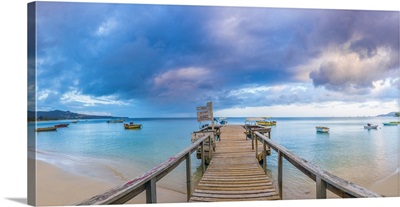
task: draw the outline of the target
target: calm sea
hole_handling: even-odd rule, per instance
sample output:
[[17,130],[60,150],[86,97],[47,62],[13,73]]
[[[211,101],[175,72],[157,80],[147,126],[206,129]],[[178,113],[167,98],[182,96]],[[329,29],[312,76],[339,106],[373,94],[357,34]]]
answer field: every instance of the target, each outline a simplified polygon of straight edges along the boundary
[[[60,128],[54,132],[42,132],[36,133],[36,150],[32,149],[34,139],[27,142],[31,149],[36,152],[36,158],[55,165],[67,171],[113,183],[118,186],[152,168],[171,157],[191,144],[191,132],[199,129],[199,124],[195,118],[144,118],[127,120],[142,124],[142,130],[125,130],[122,123],[106,123],[107,120],[81,120],[75,124],[65,121],[52,121],[36,123],[37,127],[43,127],[52,126],[59,123],[71,123],[67,128]],[[382,122],[397,121],[394,117],[366,117],[361,118],[275,118],[277,125],[271,127],[271,138],[301,157],[342,178],[367,188],[396,171],[399,166],[399,138],[400,126],[383,126]],[[284,160],[284,199],[302,199],[315,198],[315,183]],[[185,166],[183,162],[179,167],[159,182],[160,186],[185,193]],[[277,174],[277,152],[267,158],[269,173],[275,185]],[[192,171],[198,178],[200,169],[200,162],[192,153]],[[327,134],[317,133],[314,127],[318,125],[328,126],[331,131]],[[228,118],[228,124],[245,124],[245,118]],[[367,130],[362,127],[368,123],[379,124],[378,130]],[[35,123],[28,123],[28,130],[29,135],[34,135]]]

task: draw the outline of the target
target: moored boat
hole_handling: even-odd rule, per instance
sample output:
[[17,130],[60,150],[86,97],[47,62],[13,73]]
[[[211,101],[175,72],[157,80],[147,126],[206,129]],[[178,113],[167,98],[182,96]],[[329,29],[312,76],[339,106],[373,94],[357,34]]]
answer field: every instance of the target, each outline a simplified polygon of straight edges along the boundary
[[37,128],[36,131],[37,132],[51,131],[55,131],[58,129],[55,127],[43,127],[41,128]]
[[214,121],[218,123],[216,124],[224,125],[228,123],[227,120],[227,118],[226,117],[223,117],[219,118],[214,118]]
[[386,122],[382,124],[385,126],[396,126],[399,124],[396,122]]
[[276,121],[272,121],[271,122],[270,117],[264,117],[262,121],[257,121],[255,122],[259,125],[266,126],[274,126],[278,123]]
[[261,118],[246,118],[245,125],[256,125],[258,121],[263,121],[263,119]]
[[130,124],[126,124],[125,122],[124,127],[126,129],[140,129],[142,125],[143,124],[135,124],[132,122],[128,123]]
[[373,125],[369,123],[365,126],[364,125],[364,129],[377,129],[378,127],[378,125]]
[[68,124],[56,124],[58,125],[54,125],[54,127],[59,128],[67,127],[70,125]]
[[329,128],[324,126],[316,126],[316,131],[322,133],[328,133],[329,132]]
[[107,123],[123,123],[123,120],[121,119],[111,119],[113,120],[108,120]]

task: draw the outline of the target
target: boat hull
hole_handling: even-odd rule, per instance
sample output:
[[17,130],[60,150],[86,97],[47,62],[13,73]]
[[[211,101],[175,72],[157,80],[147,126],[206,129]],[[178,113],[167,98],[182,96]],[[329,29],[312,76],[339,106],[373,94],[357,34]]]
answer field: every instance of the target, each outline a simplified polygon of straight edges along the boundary
[[370,126],[364,126],[364,129],[377,129],[378,127],[378,125],[374,125]]
[[391,122],[387,123],[383,123],[384,126],[396,126],[399,124],[396,122]]
[[259,125],[266,126],[275,126],[276,125],[276,121],[257,121],[255,122]]
[[143,124],[124,124],[124,128],[127,129],[140,129],[142,125]]
[[123,120],[121,119],[117,120],[108,120],[107,123],[123,123]]
[[329,128],[327,127],[317,126],[316,129],[317,132],[320,133],[328,133],[329,132]]
[[41,128],[37,128],[36,131],[37,132],[53,131],[55,131],[58,129],[56,127],[45,127]]
[[59,128],[67,127],[70,125],[68,124],[56,124],[58,125],[54,125],[54,127]]

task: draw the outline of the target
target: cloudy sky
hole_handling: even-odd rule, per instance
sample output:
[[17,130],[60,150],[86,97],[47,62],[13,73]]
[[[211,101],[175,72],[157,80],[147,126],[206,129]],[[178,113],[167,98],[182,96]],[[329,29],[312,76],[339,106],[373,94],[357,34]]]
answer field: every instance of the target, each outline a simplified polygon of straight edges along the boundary
[[37,110],[68,110],[81,113],[136,117],[153,117],[196,116],[196,106],[203,106],[209,101],[213,102],[215,116],[370,116],[399,110],[399,12],[385,11],[329,10],[317,9],[283,9],[239,7],[174,6],[123,4],[68,3],[38,2],[36,17],[36,96]]

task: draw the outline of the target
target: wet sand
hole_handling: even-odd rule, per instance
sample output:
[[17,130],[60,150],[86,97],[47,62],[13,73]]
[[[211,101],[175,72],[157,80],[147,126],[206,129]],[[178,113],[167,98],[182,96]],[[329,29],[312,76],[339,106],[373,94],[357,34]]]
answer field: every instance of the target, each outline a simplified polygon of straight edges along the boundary
[[[112,188],[119,186],[108,182],[89,177],[69,173],[51,164],[41,161],[36,161],[37,173],[37,183],[36,187],[37,197],[37,204],[35,205],[56,206],[75,205],[98,194],[103,193]],[[179,203],[186,202],[186,194],[163,188],[157,186],[157,199],[159,203]],[[145,194],[144,192],[139,195],[127,203],[132,204],[145,204]]]
[[369,189],[386,197],[399,197],[400,195],[400,173],[398,169],[396,172],[392,174],[388,177],[380,181],[369,187]]

